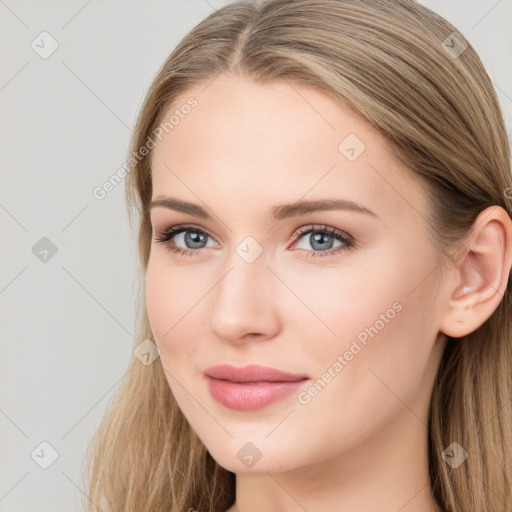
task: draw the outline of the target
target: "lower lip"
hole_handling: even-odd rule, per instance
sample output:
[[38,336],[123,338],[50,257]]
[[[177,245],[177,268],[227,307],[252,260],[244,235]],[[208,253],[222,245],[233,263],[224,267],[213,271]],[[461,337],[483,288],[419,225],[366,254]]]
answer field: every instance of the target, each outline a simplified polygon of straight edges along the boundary
[[223,405],[229,408],[241,411],[250,411],[259,409],[269,405],[299,390],[309,379],[303,379],[295,381],[283,382],[267,382],[239,383],[207,377],[210,392],[214,399]]

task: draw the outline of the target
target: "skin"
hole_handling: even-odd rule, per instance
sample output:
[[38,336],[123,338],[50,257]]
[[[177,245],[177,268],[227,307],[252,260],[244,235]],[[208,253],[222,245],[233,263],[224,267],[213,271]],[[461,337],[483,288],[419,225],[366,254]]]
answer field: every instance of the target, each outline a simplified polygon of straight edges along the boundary
[[[211,221],[163,207],[152,208],[151,217],[154,238],[173,225],[190,222],[209,234],[200,249],[185,243],[184,232],[173,237],[177,246],[197,253],[190,257],[172,253],[164,243],[153,240],[146,278],[146,297],[149,319],[168,383],[184,415],[216,461],[236,475],[236,502],[228,511],[276,511],[439,512],[429,485],[427,446],[427,414],[433,383],[448,336],[461,336],[476,329],[493,313],[502,298],[512,258],[510,217],[498,206],[481,213],[466,244],[471,250],[462,258],[441,266],[441,251],[427,234],[425,191],[411,172],[393,159],[385,139],[361,118],[321,91],[280,81],[260,86],[246,78],[222,75],[209,85],[198,84],[177,99],[166,118],[193,94],[199,104],[155,146],[152,158],[153,199],[166,195],[204,206],[214,217]],[[239,366],[253,363],[311,376],[303,391],[319,379],[365,328],[374,325],[397,302],[402,308],[377,332],[308,404],[300,403],[296,393],[256,411],[240,412],[226,408],[211,398],[203,371],[221,362]],[[351,211],[320,211],[272,223],[264,213],[274,205],[317,198],[346,198],[371,209],[377,216]],[[355,238],[355,246],[324,257],[320,252],[341,247],[342,241],[327,239],[326,249],[318,248],[310,234],[296,236],[297,229],[314,225],[333,227]],[[338,150],[339,143],[352,132],[367,146],[353,162]],[[263,252],[250,264],[240,257],[235,248],[248,236],[255,238]],[[263,454],[250,469],[236,455],[249,440]]]

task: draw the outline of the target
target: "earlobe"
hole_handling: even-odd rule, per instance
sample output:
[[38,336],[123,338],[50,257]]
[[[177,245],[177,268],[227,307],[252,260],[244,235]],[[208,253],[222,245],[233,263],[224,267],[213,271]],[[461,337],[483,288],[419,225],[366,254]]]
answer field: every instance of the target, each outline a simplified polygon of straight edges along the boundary
[[451,293],[440,329],[445,334],[451,337],[461,337],[474,331],[488,319],[496,309],[501,301],[507,285],[512,264],[512,220],[506,211],[498,206],[491,206],[480,213],[473,225],[471,232],[463,242],[469,248],[466,253],[457,263],[458,283],[456,287],[451,289]]

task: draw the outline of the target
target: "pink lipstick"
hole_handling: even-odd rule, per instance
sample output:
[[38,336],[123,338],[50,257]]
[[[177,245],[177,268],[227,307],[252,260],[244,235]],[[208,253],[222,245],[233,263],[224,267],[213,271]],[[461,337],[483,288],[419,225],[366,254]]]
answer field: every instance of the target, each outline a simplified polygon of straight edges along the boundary
[[210,393],[214,399],[226,407],[241,411],[250,411],[262,408],[299,390],[310,378],[306,375],[294,374],[271,368],[257,365],[250,365],[240,368],[228,365],[219,365],[207,369],[204,373],[207,378]]

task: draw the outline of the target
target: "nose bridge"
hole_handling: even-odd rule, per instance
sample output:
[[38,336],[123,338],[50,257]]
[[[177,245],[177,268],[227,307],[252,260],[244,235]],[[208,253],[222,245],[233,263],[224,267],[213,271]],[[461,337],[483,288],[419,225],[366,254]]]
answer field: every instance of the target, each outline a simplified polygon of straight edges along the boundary
[[256,240],[253,236],[249,235],[243,238],[237,245],[233,246],[228,255],[225,262],[228,272],[219,284],[222,289],[221,295],[227,294],[227,296],[235,294],[240,294],[243,298],[244,289],[249,290],[257,291],[258,284],[265,284],[265,280],[268,280],[270,272],[266,265],[267,261],[267,257],[262,244]]
[[[244,245],[238,245],[226,261],[227,271],[223,273],[224,277],[218,282],[217,303],[228,302],[234,301],[236,304],[253,309],[263,297],[259,294],[269,287],[268,281],[272,274],[267,267],[265,259],[262,254],[254,258],[253,252]],[[230,303],[230,308],[234,305]]]
[[266,265],[266,260],[262,248],[258,249],[254,240],[245,240],[236,246],[226,261],[226,270],[217,285],[211,315],[211,328],[219,337],[231,340],[239,339],[247,333],[267,333],[276,327],[276,316],[275,303],[271,300],[276,297],[273,290],[275,278]]

